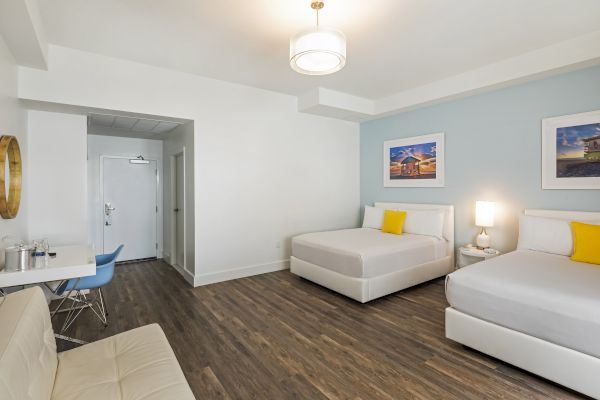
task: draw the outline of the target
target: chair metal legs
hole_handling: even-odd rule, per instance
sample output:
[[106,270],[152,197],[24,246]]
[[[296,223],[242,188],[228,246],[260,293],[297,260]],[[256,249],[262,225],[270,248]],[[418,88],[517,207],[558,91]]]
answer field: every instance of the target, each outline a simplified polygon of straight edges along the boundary
[[103,324],[107,328],[108,324],[107,314],[104,302],[104,297],[101,288],[98,288],[98,293],[95,299],[96,299],[95,303],[96,309],[94,306],[90,306],[90,307],[97,317]]
[[107,320],[108,314],[108,308],[105,297],[104,296],[101,288],[98,288],[100,299],[101,304],[102,306],[102,310],[105,317],[105,320]]
[[72,324],[77,318],[86,306],[85,302],[83,300],[83,296],[81,291],[77,290],[73,297],[68,297],[72,302],[70,307],[64,310],[58,312],[66,312],[67,314],[64,321],[60,331],[61,334],[65,332]]
[[[75,282],[72,288],[65,295],[63,292],[62,298],[58,306],[55,310],[51,311],[51,320],[57,313],[65,311],[61,311],[62,307],[67,298],[69,298],[72,294],[77,292],[77,286],[80,282],[80,278],[76,278]],[[44,283],[44,285],[52,292],[55,296],[62,283],[67,282],[65,281],[60,281],[62,282],[55,287],[56,288],[52,288],[47,284],[49,283]]]
[[69,299],[72,300],[71,307],[58,312],[66,312],[67,315],[60,331],[61,334],[68,329],[79,316],[84,309],[89,308],[106,328],[108,325],[107,312],[104,297],[101,288],[98,288],[95,296],[90,299],[83,291],[77,290],[74,296]]

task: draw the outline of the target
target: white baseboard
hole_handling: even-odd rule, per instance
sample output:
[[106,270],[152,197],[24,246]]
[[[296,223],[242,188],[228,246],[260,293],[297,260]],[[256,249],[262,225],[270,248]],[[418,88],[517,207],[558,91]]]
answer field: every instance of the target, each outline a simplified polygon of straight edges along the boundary
[[[195,284],[194,275],[188,271],[184,269],[178,265],[174,264],[170,264],[190,285],[195,286]],[[165,258],[165,262],[167,262],[166,260]]]
[[196,275],[192,284],[196,287],[245,277],[283,270],[289,269],[289,259],[262,264],[252,265],[228,270],[210,273]]

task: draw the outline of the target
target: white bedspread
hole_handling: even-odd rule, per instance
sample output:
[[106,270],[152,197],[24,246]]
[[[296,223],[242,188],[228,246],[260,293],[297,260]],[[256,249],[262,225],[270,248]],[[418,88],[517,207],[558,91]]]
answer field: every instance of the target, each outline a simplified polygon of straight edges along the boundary
[[475,317],[563,346],[600,358],[600,265],[573,262],[568,257],[524,250],[519,250],[486,261],[468,266],[447,276],[446,295],[451,306],[457,310]]
[[410,234],[396,235],[382,232],[376,229],[366,228],[310,233],[294,237],[292,241],[292,256],[348,276],[360,278],[368,278],[382,275],[399,270],[443,258],[447,256],[447,242],[436,237]]

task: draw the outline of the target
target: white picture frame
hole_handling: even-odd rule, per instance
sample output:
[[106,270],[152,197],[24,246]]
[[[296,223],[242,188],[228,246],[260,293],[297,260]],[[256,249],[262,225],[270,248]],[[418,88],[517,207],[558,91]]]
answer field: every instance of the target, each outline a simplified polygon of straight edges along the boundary
[[384,141],[383,146],[383,187],[445,187],[444,136],[444,132]]
[[[600,176],[592,176],[600,172],[600,160],[592,157],[600,157],[600,110],[589,112],[542,119],[542,186],[543,190],[568,189],[600,189]],[[597,147],[598,151],[593,151],[593,146]],[[598,139],[594,140],[597,135]]]

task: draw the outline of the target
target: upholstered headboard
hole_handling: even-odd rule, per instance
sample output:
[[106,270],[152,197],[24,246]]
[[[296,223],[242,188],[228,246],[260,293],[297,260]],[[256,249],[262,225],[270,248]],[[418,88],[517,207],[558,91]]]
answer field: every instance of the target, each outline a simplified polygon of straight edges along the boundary
[[600,212],[572,211],[549,210],[535,209],[525,209],[523,214],[530,216],[535,216],[548,218],[552,218],[564,220],[587,221],[600,221]]
[[373,205],[379,208],[405,210],[439,210],[444,212],[444,237],[448,243],[448,255],[454,256],[455,249],[454,248],[454,205],[448,205],[425,204],[417,203],[389,203],[377,202]]

